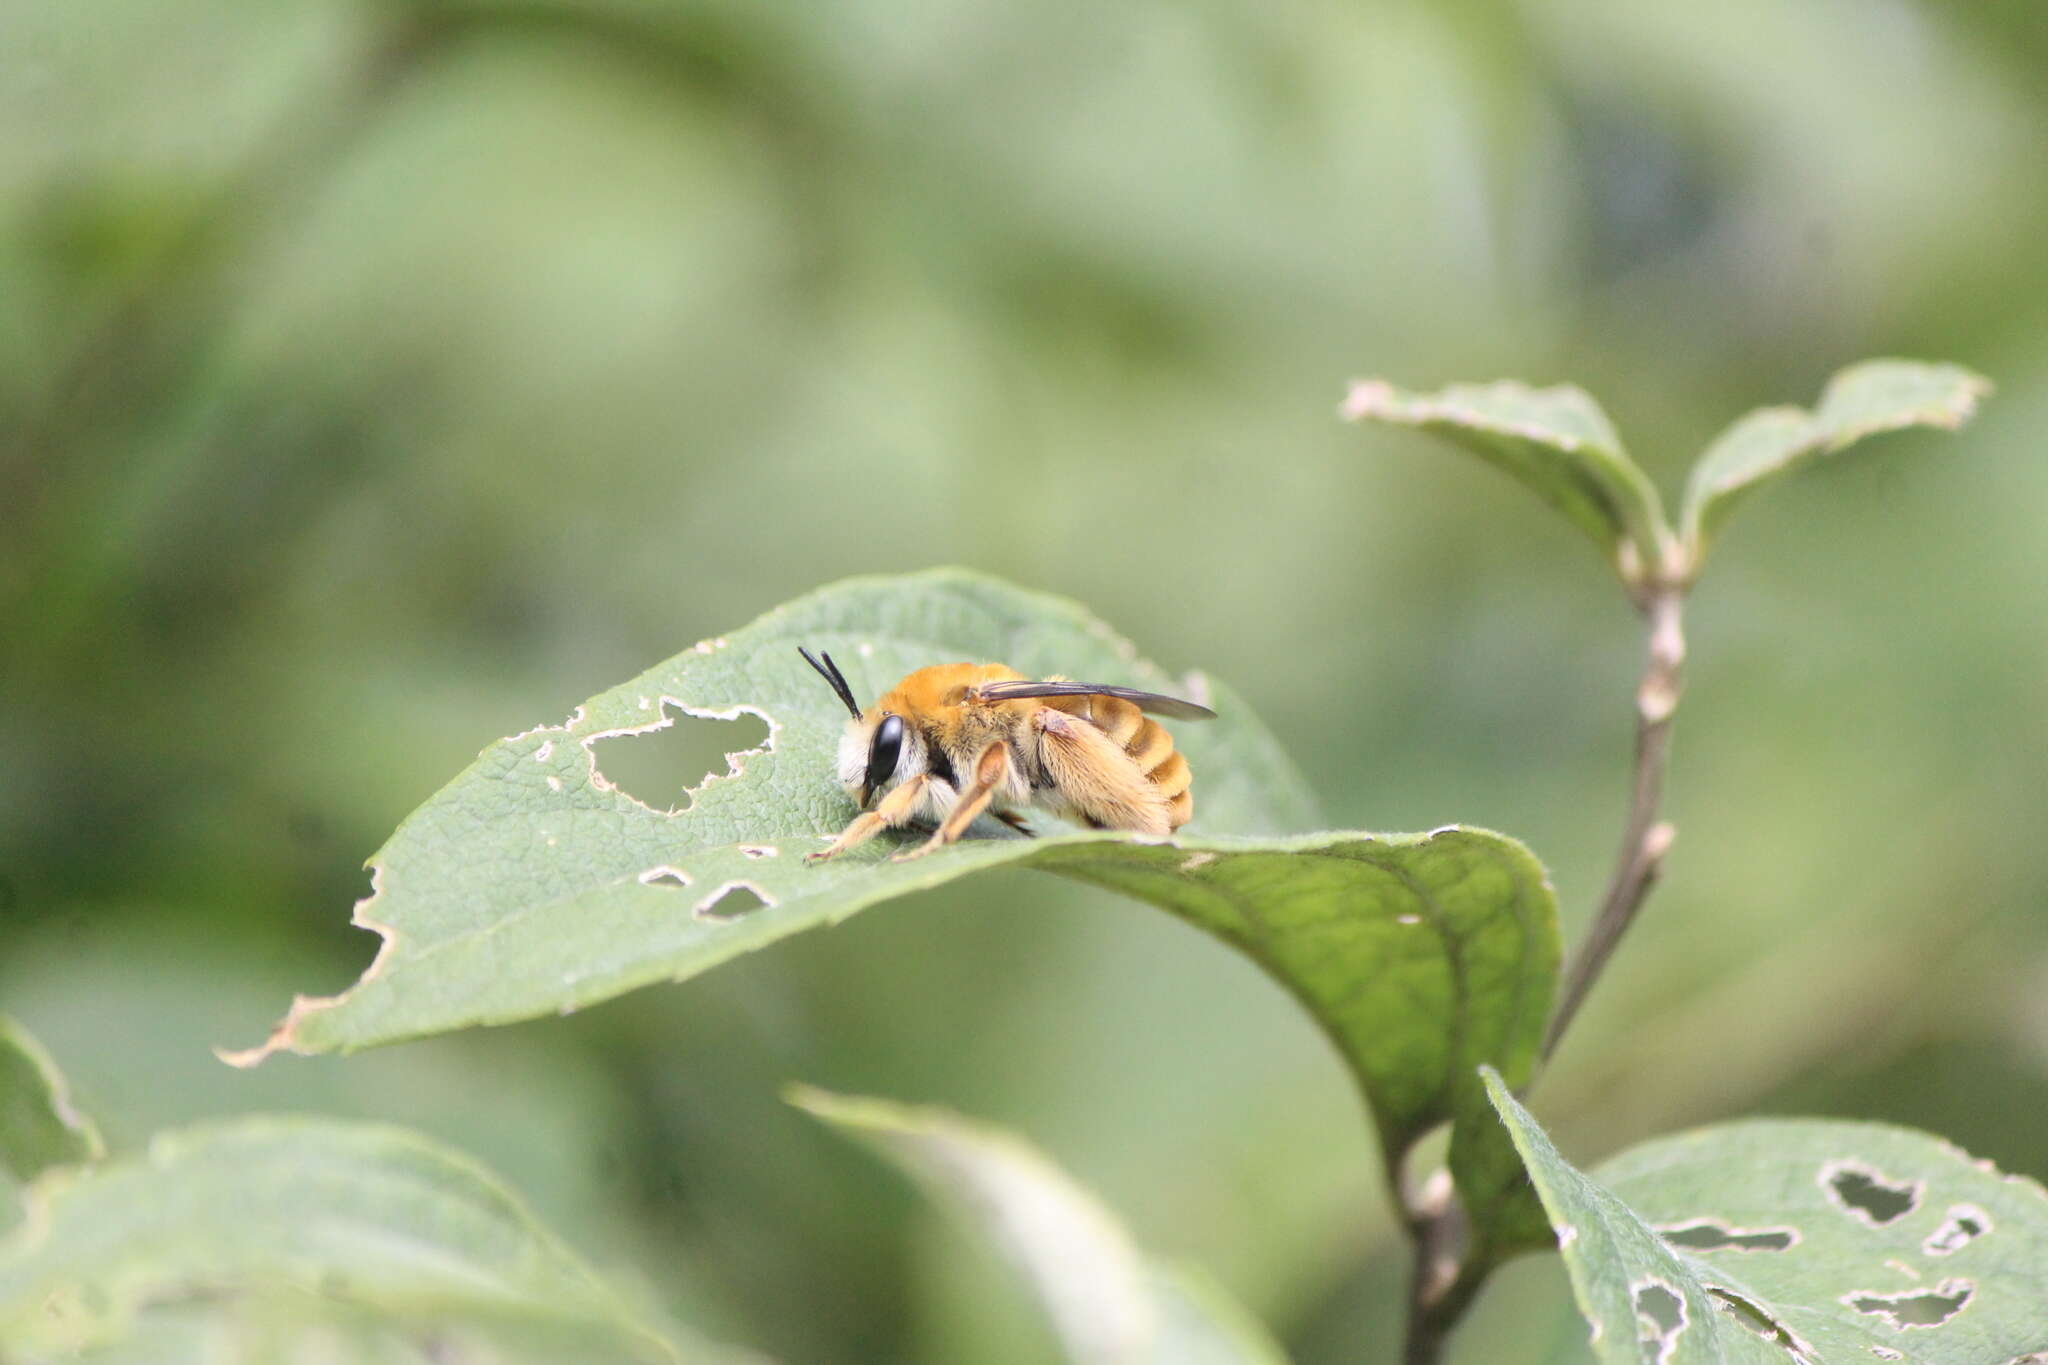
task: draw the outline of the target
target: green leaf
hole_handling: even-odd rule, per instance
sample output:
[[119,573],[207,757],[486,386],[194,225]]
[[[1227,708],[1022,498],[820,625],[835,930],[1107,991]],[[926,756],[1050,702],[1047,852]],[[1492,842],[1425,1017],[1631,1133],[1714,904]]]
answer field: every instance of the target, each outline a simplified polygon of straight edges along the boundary
[[1285,1356],[1267,1334],[1213,1285],[1143,1257],[1112,1213],[1035,1148],[1009,1133],[936,1108],[911,1108],[878,1100],[836,1095],[809,1087],[792,1087],[790,1102],[868,1144],[989,1238],[1026,1279],[1075,1365],[1277,1365]]
[[[1090,832],[975,838],[917,862],[891,862],[886,838],[822,866],[801,861],[854,814],[830,773],[845,712],[794,649],[801,642],[833,652],[861,696],[871,696],[917,666],[955,659],[1001,659],[1029,673],[1052,672],[1206,695],[1222,716],[1175,732],[1196,773],[1196,825],[1254,833],[1305,822],[1313,811],[1290,766],[1241,701],[1202,678],[1180,683],[1153,668],[1076,607],[960,572],[846,581],[780,609],[727,639],[708,642],[583,705],[569,723],[502,740],[404,824],[375,861],[377,894],[357,909],[357,921],[385,934],[384,949],[354,989],[338,998],[298,1001],[268,1045],[235,1059],[250,1062],[278,1048],[321,1052],[571,1009],[653,981],[688,978],[736,955],[887,899],[998,865],[1032,866],[1126,893],[1194,922],[1246,952],[1298,998],[1337,1045],[1369,1097],[1391,1158],[1432,1125],[1459,1117],[1495,1126],[1475,1076],[1481,1061],[1523,1078],[1534,1060],[1559,957],[1553,896],[1534,857],[1504,836],[1454,827],[1414,837],[1340,833],[1274,838],[1187,837],[1156,845]],[[734,759],[736,774],[706,782],[682,812],[652,810],[607,784],[589,748],[598,738],[659,727],[664,707],[717,716],[752,711],[769,722],[769,745]],[[1486,1161],[1471,1132],[1453,1144],[1454,1167],[1486,1204],[1486,1182],[1516,1164]],[[760,904],[728,914],[717,898],[726,886],[745,886]]]
[[[14,1365],[192,1365],[566,1365],[625,1365],[650,1359],[628,1342],[623,1350],[615,1332],[594,1324],[526,1315],[406,1321],[303,1290],[255,1291],[229,1298],[144,1306],[120,1341],[61,1356],[7,1357]],[[765,1357],[723,1348],[692,1348],[681,1357],[692,1365],[770,1365]]]
[[1670,1365],[1692,1362],[1909,1360],[1934,1365],[2018,1362],[2048,1348],[2048,1318],[2042,1314],[2042,1266],[2048,1266],[2048,1193],[2031,1181],[2003,1175],[1933,1136],[1887,1125],[1831,1120],[1749,1120],[1646,1142],[1603,1165],[1592,1179],[1567,1164],[1497,1076],[1488,1083],[1557,1228],[1574,1289],[1602,1361]]
[[1809,461],[1838,452],[1870,435],[1917,426],[1956,429],[1969,418],[1992,386],[1984,378],[1956,365],[1875,359],[1844,369],[1832,377],[1815,411],[1783,406],[1750,412],[1717,438],[1697,463],[1688,483],[1683,516],[1683,542],[1690,571],[1696,571],[1735,505],[1753,489]]
[[91,1121],[71,1107],[63,1077],[37,1041],[8,1016],[0,1014],[0,1231],[12,1226],[18,1219],[20,1188],[49,1168],[95,1161],[103,1152],[100,1136]]
[[286,1338],[302,1328],[394,1344],[373,1358],[408,1358],[398,1346],[450,1336],[488,1339],[505,1333],[582,1344],[578,1359],[645,1362],[678,1360],[677,1353],[633,1317],[587,1267],[538,1226],[514,1196],[469,1160],[403,1130],[310,1119],[261,1118],[160,1134],[145,1158],[51,1171],[29,1189],[29,1218],[0,1247],[0,1339],[29,1360],[93,1349],[128,1359],[127,1348],[192,1333],[234,1336],[258,1329]]
[[1591,536],[1631,583],[1660,557],[1667,534],[1655,486],[1627,454],[1607,415],[1586,392],[1569,385],[1538,389],[1516,381],[1453,385],[1429,395],[1404,391],[1377,379],[1354,383],[1341,410],[1348,420],[1374,420],[1416,428],[1448,439],[1505,470]]
[[[1207,678],[1175,679],[1152,665],[1075,605],[962,572],[848,580],[786,605],[728,637],[704,642],[579,706],[568,721],[501,740],[405,821],[372,860],[375,894],[356,908],[356,922],[385,936],[383,949],[357,986],[339,998],[301,999],[267,1045],[235,1059],[247,1063],[280,1048],[321,1053],[575,1009],[657,981],[686,979],[738,954],[982,868],[1031,861],[1066,843],[1105,837],[1081,834],[1027,840],[1004,831],[911,863],[890,861],[914,836],[887,836],[826,865],[802,861],[855,814],[832,774],[846,712],[795,652],[799,643],[834,654],[860,695],[869,699],[918,666],[961,659],[1000,660],[1020,669],[1206,696],[1221,718],[1173,728],[1195,774],[1195,832],[1267,833],[1314,826],[1315,808],[1297,773],[1242,700]],[[728,757],[732,770],[677,798],[683,810],[654,809],[613,786],[597,768],[596,741],[663,728],[680,715],[735,717],[746,714],[768,722],[766,746]]]
[[1242,950],[1292,993],[1330,1036],[1368,1097],[1388,1160],[1395,1163],[1422,1134],[1440,1122],[1453,1122],[1450,1167],[1490,1260],[1531,1244],[1524,1182],[1485,1097],[1477,1069],[1483,1062],[1523,1080],[1531,1073],[1554,990],[1559,953],[1555,901],[1540,864],[1520,844],[1490,832],[1452,827],[1419,836],[1326,835],[1233,849],[1219,844],[1173,848],[1094,844],[1046,850],[1038,864],[1134,896],[1188,919]]

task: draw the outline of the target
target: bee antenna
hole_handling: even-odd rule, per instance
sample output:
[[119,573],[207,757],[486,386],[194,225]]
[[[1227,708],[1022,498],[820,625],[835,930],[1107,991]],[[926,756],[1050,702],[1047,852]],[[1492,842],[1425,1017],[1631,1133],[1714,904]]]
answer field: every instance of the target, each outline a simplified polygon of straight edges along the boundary
[[828,653],[822,653],[823,664],[803,646],[798,646],[798,652],[813,669],[823,676],[841,701],[845,704],[853,718],[857,720],[861,718],[861,710],[848,684]]

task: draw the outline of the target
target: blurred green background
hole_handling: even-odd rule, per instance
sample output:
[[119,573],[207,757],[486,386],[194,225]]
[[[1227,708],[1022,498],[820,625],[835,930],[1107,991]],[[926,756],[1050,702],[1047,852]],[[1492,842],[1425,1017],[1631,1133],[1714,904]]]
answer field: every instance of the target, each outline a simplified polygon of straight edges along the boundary
[[[1358,1106],[1324,1040],[1255,969],[1167,917],[1041,876],[1001,875],[884,908],[711,974],[564,1019],[238,1074],[207,1050],[259,1041],[293,990],[338,990],[373,951],[346,919],[368,853],[479,748],[828,579],[954,562],[1081,598],[1169,667],[1208,667],[1253,699],[1320,789],[1333,825],[1406,830],[1465,820],[1522,836],[1551,867],[1575,938],[1620,831],[1639,630],[1583,538],[1498,474],[1411,436],[1336,421],[1347,378],[1576,380],[1600,397],[1669,496],[1695,450],[1748,406],[1810,401],[1838,365],[1882,353],[1965,362],[2000,389],[1962,436],[1897,436],[1746,504],[1697,595],[1669,807],[1681,833],[1666,879],[1534,1104],[1578,1160],[1684,1124],[1758,1111],[1866,1115],[1929,1127],[2017,1171],[2048,1177],[2048,630],[2048,460],[2048,12],[2037,6],[1877,1],[993,4],[943,0],[416,3],[3,0],[0,57],[0,1001],[45,1040],[119,1151],[194,1117],[293,1108],[414,1123],[496,1165],[578,1246],[684,1322],[796,1363],[1049,1360],[1007,1281],[892,1175],[777,1100],[786,1079],[948,1105],[1025,1130],[1126,1216],[1148,1247],[1208,1266],[1311,1364],[1392,1358],[1405,1265]],[[1552,1257],[1503,1275],[1455,1344],[1459,1360],[1573,1359],[1585,1349]],[[642,782],[700,777],[721,736],[680,736]]]

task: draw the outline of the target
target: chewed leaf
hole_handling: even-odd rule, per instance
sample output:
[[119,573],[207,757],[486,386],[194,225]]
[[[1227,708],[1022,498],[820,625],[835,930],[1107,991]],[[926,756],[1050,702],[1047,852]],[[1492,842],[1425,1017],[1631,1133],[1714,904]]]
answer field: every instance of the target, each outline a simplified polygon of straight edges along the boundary
[[160,1135],[145,1158],[50,1173],[31,1188],[28,1221],[0,1245],[0,1338],[32,1360],[148,1343],[154,1361],[180,1333],[281,1317],[278,1331],[317,1317],[325,1329],[417,1337],[424,1328],[458,1338],[515,1322],[542,1340],[578,1344],[574,1359],[651,1362],[679,1359],[670,1345],[636,1320],[582,1262],[548,1235],[501,1185],[467,1159],[402,1130],[313,1119],[252,1119]]
[[[1539,863],[1517,842],[1457,826],[1411,837],[1344,833],[1244,838],[1311,823],[1313,807],[1292,768],[1242,702],[1207,678],[1169,679],[1073,605],[958,572],[845,582],[784,607],[728,638],[708,642],[583,705],[568,722],[500,741],[403,824],[375,861],[375,893],[355,918],[385,936],[383,951],[355,987],[337,998],[299,1000],[267,1045],[230,1059],[249,1064],[278,1049],[323,1053],[576,1008],[655,981],[684,979],[792,933],[837,921],[872,904],[998,865],[1032,866],[1135,896],[1217,935],[1254,959],[1301,1002],[1336,1045],[1369,1097],[1390,1156],[1437,1122],[1479,1119],[1453,1141],[1453,1167],[1483,1210],[1501,1201],[1513,1163],[1488,1159],[1492,1120],[1474,1071],[1484,1061],[1518,1080],[1529,1073],[1554,986],[1558,949],[1554,899]],[[1219,715],[1174,735],[1195,772],[1196,818],[1186,837],[1156,844],[1044,824],[1034,840],[998,828],[915,862],[888,859],[913,836],[877,839],[828,864],[805,863],[855,812],[831,775],[845,707],[796,650],[799,643],[833,654],[855,693],[869,699],[917,666],[960,659],[1001,660],[1029,674],[1069,673],[1197,699]],[[669,712],[726,717],[744,710],[766,721],[768,741],[704,782],[679,809],[657,809],[619,792],[595,765],[593,741],[660,726]]]
[[[922,665],[961,660],[1001,661],[1036,676],[1059,672],[1194,697],[1219,711],[1219,720],[1177,728],[1174,739],[1194,770],[1195,822],[1188,828],[1249,834],[1314,827],[1314,807],[1298,774],[1242,701],[1211,679],[1169,677],[1075,605],[960,571],[845,581],[787,605],[727,637],[706,641],[579,706],[568,721],[501,740],[406,820],[372,860],[374,892],[354,918],[386,941],[359,984],[338,998],[300,999],[267,1045],[234,1058],[246,1063],[279,1049],[323,1053],[575,1009],[657,981],[686,979],[737,954],[981,868],[1027,860],[1059,846],[1058,824],[1031,841],[996,826],[936,856],[899,864],[888,859],[913,836],[881,838],[830,864],[804,864],[856,811],[832,775],[846,709],[796,652],[798,644],[831,653],[865,701]],[[626,793],[603,773],[595,747],[666,727],[677,715],[728,718],[746,714],[767,725],[762,747],[734,754],[691,793]]]
[[1707,1286],[1699,1281],[1683,1255],[1614,1195],[1570,1166],[1496,1075],[1485,1078],[1495,1106],[1528,1167],[1535,1186],[1555,1228],[1579,1306],[1591,1326],[1593,1346],[1601,1362],[1616,1365],[1786,1365],[1786,1352],[1723,1312]]
[[902,1169],[935,1199],[952,1206],[997,1247],[1029,1284],[1070,1359],[1079,1365],[1276,1365],[1284,1356],[1260,1328],[1215,1289],[1146,1259],[1110,1211],[1036,1149],[1010,1134],[936,1108],[913,1108],[796,1086],[790,1101],[871,1146]]
[[[1571,385],[1537,389],[1515,381],[1453,385],[1431,394],[1406,393],[1379,379],[1355,382],[1342,407],[1344,417],[1410,426],[1451,440],[1508,472],[1587,533],[1612,558],[1630,545],[1637,566],[1652,564],[1662,551],[1664,520],[1655,488],[1626,452],[1607,415],[1588,394]],[[1631,578],[1641,569],[1622,565]]]
[[2031,1181],[2004,1175],[1930,1135],[1886,1125],[1828,1120],[1754,1120],[1718,1125],[1641,1144],[1584,1176],[1565,1161],[1496,1078],[1491,1090],[1555,1224],[1579,1302],[1603,1362],[1641,1362],[1913,1360],[1933,1365],[2015,1361],[2048,1346],[2048,1317],[2042,1316],[2041,1267],[2048,1264],[2048,1194]]
[[1989,381],[1957,365],[1874,359],[1839,371],[1830,382],[1813,412],[1789,407],[1762,409],[1746,415],[1715,440],[1698,462],[1688,483],[1683,518],[1683,538],[1688,560],[1695,571],[1736,504],[1753,489],[1811,460],[1835,453],[1870,435],[1917,426],[1956,429],[1973,414],[1978,401],[1991,391]]
[[0,1231],[16,1222],[20,1188],[49,1168],[95,1161],[104,1151],[94,1123],[71,1107],[64,1079],[38,1042],[9,1017],[0,1014]]

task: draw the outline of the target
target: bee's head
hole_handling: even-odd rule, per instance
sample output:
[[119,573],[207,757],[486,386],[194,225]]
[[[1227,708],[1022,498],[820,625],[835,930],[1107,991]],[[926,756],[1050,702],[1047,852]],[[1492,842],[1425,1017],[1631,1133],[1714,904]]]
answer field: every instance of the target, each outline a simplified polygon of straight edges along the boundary
[[901,716],[877,710],[864,715],[845,680],[827,652],[821,659],[798,647],[805,660],[826,679],[851,715],[840,741],[836,765],[839,782],[863,811],[899,772],[906,746],[906,727]]
[[849,720],[838,747],[837,776],[849,795],[863,810],[899,775],[906,748],[906,728],[902,717],[892,713],[877,712]]

